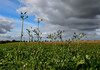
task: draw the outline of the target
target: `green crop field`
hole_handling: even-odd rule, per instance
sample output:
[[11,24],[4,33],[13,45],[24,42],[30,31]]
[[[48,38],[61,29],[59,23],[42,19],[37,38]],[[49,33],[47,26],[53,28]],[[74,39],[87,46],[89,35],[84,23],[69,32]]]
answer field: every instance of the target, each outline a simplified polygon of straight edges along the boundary
[[68,45],[70,44],[45,44],[39,43],[41,44],[24,43],[18,44],[20,43],[7,43],[5,44],[0,44],[0,70],[100,70],[100,45],[96,45],[90,44],[92,45],[86,44],[88,45],[82,44],[83,45],[72,44]]

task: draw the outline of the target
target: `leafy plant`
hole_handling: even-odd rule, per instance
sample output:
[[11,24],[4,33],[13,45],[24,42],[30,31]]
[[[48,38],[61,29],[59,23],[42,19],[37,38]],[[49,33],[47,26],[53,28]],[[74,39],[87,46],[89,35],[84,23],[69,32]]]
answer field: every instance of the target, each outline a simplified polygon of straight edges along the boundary
[[51,41],[56,41],[57,37],[56,38],[56,33],[51,33],[53,34],[49,34],[47,37],[47,38],[53,40]]
[[78,46],[79,44],[80,39],[84,37],[87,38],[87,37],[85,33],[76,34],[76,33],[75,31],[72,39],[74,42],[74,40],[78,40]]
[[[39,43],[39,39],[43,38],[39,36],[40,31],[39,30],[39,24],[42,20],[43,22],[43,19],[38,18],[38,30],[37,28],[38,32],[37,36],[38,40]],[[36,32],[36,31],[35,30],[35,32]]]
[[25,29],[28,31],[29,39],[29,43],[30,41],[30,30],[29,29]]
[[48,35],[47,38],[53,40],[51,41],[56,41],[57,37],[58,38],[62,41],[63,41],[62,38],[62,32],[63,34],[64,30],[63,31],[59,30],[56,32]]
[[38,28],[33,30],[34,34],[37,38],[37,40],[41,40],[42,39],[41,34],[43,33],[39,31],[38,33]]
[[[53,46],[53,44],[42,44],[41,42],[41,46],[38,46],[38,44],[36,44],[26,42],[26,44],[25,44],[22,42],[20,47],[19,47],[19,51],[18,48],[18,43],[12,43],[0,44],[0,70],[92,70],[90,69],[95,70],[100,70],[100,45],[86,44],[88,45],[82,44],[84,45],[79,45],[81,46],[77,52],[77,45],[72,45],[74,44],[70,45],[70,47],[69,48],[64,45],[66,47],[62,47],[60,44],[60,43]],[[31,44],[32,44],[34,45],[32,46]],[[67,50],[69,49],[69,51]]]
[[[31,42],[33,42],[33,35],[29,33],[32,32],[28,29],[25,29],[28,31],[29,39],[29,43],[30,41],[30,36],[31,38]],[[32,31],[32,26],[31,29]]]
[[62,30],[58,30],[57,33],[57,37],[62,41],[63,41],[62,38],[62,34],[64,31],[65,30],[60,31]]

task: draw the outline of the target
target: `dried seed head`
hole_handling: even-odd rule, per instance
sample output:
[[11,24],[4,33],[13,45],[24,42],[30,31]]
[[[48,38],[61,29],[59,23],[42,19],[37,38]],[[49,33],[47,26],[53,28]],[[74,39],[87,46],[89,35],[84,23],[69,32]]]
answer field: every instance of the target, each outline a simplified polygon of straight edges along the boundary
[[43,21],[43,19],[40,20]]
[[76,34],[76,32],[73,33]]
[[29,17],[27,16],[24,18],[27,19]]
[[21,14],[23,14],[22,11]]
[[26,10],[24,14],[28,13],[27,12]]
[[22,18],[25,16],[21,15],[21,19]]
[[82,34],[80,34],[79,37],[82,38]]

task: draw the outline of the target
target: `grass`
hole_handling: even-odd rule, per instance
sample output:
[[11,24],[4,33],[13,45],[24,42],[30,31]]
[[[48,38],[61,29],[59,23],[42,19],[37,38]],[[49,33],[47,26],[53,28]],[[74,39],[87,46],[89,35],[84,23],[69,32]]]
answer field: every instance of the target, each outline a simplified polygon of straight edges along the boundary
[[[88,42],[88,43],[84,41],[84,43],[82,42],[81,41],[79,47],[77,47],[77,43],[76,42],[72,42],[75,44],[65,44],[69,42],[54,42],[56,43],[52,42],[43,42],[39,44],[33,43],[35,44],[31,43],[24,43],[26,42],[21,43],[20,47],[19,44],[20,43],[12,43],[0,44],[0,70],[100,70],[100,44],[93,44],[93,42]],[[100,43],[98,42],[97,42],[95,43]]]

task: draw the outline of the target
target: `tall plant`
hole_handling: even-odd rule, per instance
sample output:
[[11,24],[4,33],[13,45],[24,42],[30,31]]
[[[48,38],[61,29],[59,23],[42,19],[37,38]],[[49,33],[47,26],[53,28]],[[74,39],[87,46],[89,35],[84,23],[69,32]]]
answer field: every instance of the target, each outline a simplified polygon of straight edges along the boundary
[[38,28],[33,30],[34,34],[37,38],[38,43],[42,38],[39,34],[42,34],[42,32],[38,31]]
[[28,31],[29,39],[29,43],[30,41],[30,30],[29,29],[25,29]]
[[62,32],[63,34],[64,30],[60,31],[62,30],[58,30],[57,33],[57,37],[62,41],[63,41],[62,36]]
[[23,13],[22,11],[20,16],[22,20],[22,25],[21,34],[20,43],[22,41],[23,33],[23,25],[24,19],[27,19],[28,17],[27,15],[25,18],[25,16],[27,12],[27,11]]
[[38,37],[37,35],[38,39],[38,43],[40,38],[39,33],[40,33],[39,30],[39,24],[42,20],[43,22],[43,19],[38,18],[38,35],[37,33]]
[[30,39],[31,37],[31,42],[33,42],[33,36],[31,32],[33,31],[31,26],[31,30],[27,29],[26,29],[28,32],[29,37],[29,41],[30,43]]
[[49,34],[47,37],[47,38],[53,40],[51,41],[56,41],[57,37],[56,38],[56,33],[51,33],[53,34]]
[[78,46],[79,44],[80,39],[84,37],[87,38],[86,34],[84,33],[76,34],[76,33],[75,31],[72,39],[73,40],[78,40]]

